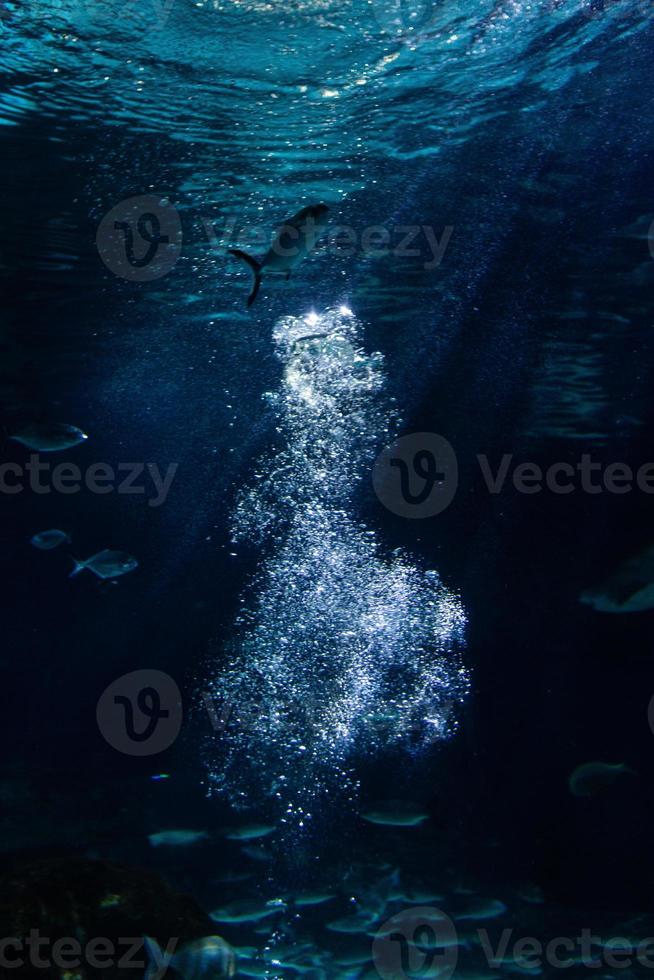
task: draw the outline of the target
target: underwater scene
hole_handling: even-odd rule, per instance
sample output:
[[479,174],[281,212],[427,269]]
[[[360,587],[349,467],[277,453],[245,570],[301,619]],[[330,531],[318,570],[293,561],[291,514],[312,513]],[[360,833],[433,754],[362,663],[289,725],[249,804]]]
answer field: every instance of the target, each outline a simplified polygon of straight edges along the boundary
[[641,0],[0,0],[0,169],[2,190],[0,378],[4,734],[0,786],[0,978],[180,980],[262,977],[271,980],[514,980],[525,977],[615,980],[654,977],[654,6]]

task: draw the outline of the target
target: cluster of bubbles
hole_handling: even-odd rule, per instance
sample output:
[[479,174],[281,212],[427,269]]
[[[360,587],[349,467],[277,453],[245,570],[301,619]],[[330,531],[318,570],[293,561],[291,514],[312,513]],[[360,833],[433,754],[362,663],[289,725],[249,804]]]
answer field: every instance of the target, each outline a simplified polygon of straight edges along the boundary
[[381,354],[367,355],[359,346],[359,324],[349,310],[343,308],[301,318],[284,318],[275,326],[274,339],[285,370],[280,390],[274,397],[281,448],[261,461],[251,485],[243,491],[234,511],[234,541],[255,541],[265,558],[246,596],[232,647],[211,686],[211,696],[230,706],[228,723],[219,734],[211,776],[213,786],[228,793],[233,803],[249,804],[268,792],[302,820],[317,798],[356,787],[356,759],[402,743],[413,749],[446,735],[454,723],[454,707],[465,692],[467,680],[456,651],[465,620],[460,600],[446,589],[435,571],[421,571],[399,550],[386,555],[376,535],[355,517],[353,496],[392,421],[379,396],[384,380]]

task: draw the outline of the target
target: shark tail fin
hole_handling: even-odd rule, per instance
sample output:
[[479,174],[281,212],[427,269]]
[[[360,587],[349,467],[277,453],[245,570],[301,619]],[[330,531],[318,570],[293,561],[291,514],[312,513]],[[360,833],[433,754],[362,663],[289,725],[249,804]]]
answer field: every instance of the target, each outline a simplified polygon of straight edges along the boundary
[[230,253],[248,265],[254,276],[254,281],[252,289],[247,301],[247,307],[250,308],[254,302],[258,293],[261,282],[261,264],[246,252],[238,249],[229,249]]

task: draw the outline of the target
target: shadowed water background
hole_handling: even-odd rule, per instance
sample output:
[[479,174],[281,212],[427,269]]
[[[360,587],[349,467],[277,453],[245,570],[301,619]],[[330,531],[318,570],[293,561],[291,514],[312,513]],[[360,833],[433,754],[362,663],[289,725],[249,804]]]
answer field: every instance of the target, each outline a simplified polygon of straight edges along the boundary
[[[36,417],[62,419],[89,432],[88,461],[179,463],[174,487],[161,509],[131,495],[19,495],[2,499],[7,602],[6,637],[17,694],[10,715],[10,782],[26,764],[33,770],[31,791],[59,817],[53,831],[19,798],[5,847],[80,846],[142,860],[145,835],[162,826],[213,821],[222,803],[204,801],[207,724],[200,705],[177,745],[154,764],[114,757],[95,727],[95,704],[104,687],[125,671],[150,666],[170,671],[192,704],[224,665],[241,606],[268,552],[232,543],[234,507],[280,436],[271,399],[283,382],[272,331],[284,319],[346,307],[356,316],[363,353],[384,355],[383,400],[399,431],[433,431],[448,437],[459,457],[460,489],[451,508],[434,520],[407,522],[384,511],[364,474],[351,494],[352,519],[376,534],[387,554],[401,547],[418,569],[435,569],[468,618],[462,658],[473,688],[458,710],[458,732],[425,757],[388,747],[356,772],[365,796],[414,794],[430,802],[434,831],[407,859],[489,867],[499,846],[508,876],[537,878],[557,897],[619,905],[638,897],[652,809],[647,618],[599,618],[577,602],[580,591],[650,540],[647,497],[489,495],[479,476],[476,453],[549,463],[592,451],[598,460],[640,463],[650,458],[653,263],[647,237],[652,216],[651,11],[639,2],[443,2],[428,8],[372,3],[91,4],[73,1],[0,7],[4,231],[0,254],[4,290],[2,392],[6,429]],[[180,213],[182,254],[168,274],[154,282],[125,282],[106,269],[95,243],[99,222],[117,203],[138,194],[157,194]],[[316,200],[330,205],[330,224],[353,228],[359,244],[352,255],[330,239],[285,282],[264,280],[259,300],[246,314],[247,275],[227,252]],[[65,527],[84,556],[109,545],[138,554],[141,570],[105,594],[90,581],[68,584],[63,554],[38,563],[25,541],[48,526]],[[580,761],[603,756],[632,764],[642,775],[618,800],[580,811],[567,793],[566,776]],[[442,261],[434,268],[424,233],[417,236],[418,255],[364,254],[360,237],[370,225],[384,225],[397,243],[402,226],[453,230]],[[302,854],[325,856],[327,842],[358,825],[354,805],[322,810]],[[153,766],[174,771],[170,784],[155,787],[147,782]],[[187,885],[200,893],[208,887],[198,866]],[[5,457],[24,462],[23,450],[9,442]]]

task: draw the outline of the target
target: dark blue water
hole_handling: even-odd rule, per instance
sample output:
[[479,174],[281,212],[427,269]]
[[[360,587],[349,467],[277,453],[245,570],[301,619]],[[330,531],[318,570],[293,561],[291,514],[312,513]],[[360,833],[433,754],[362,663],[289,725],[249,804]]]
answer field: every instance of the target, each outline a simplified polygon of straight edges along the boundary
[[[8,863],[51,855],[151,869],[209,911],[233,899],[285,900],[278,916],[214,929],[238,947],[294,943],[312,977],[387,976],[373,965],[337,963],[342,935],[324,928],[374,892],[378,901],[363,938],[407,905],[407,883],[443,894],[439,906],[457,919],[466,895],[502,900],[507,910],[491,922],[533,935],[573,935],[578,923],[614,936],[647,931],[652,879],[651,595],[629,612],[633,582],[617,598],[606,583],[630,559],[640,590],[653,584],[651,493],[587,489],[576,469],[585,455],[601,474],[618,462],[636,471],[652,457],[654,231],[651,9],[637,0],[437,3],[230,2],[58,0],[54,3],[0,4],[2,187],[2,423],[9,438],[33,421],[73,423],[90,436],[82,446],[39,456],[48,466],[40,490],[28,481],[29,449],[7,437],[3,461],[18,465],[22,490],[3,492],[5,706],[2,849]],[[146,668],[167,673],[179,687],[183,714],[179,737],[146,755],[116,750],[97,705],[108,684]],[[459,479],[449,507],[420,518],[375,490],[372,477],[381,450],[413,432],[440,434],[456,454]],[[286,280],[268,277],[248,312],[249,274],[227,249],[264,254],[277,224],[318,201],[331,209],[322,241]],[[89,571],[69,580],[72,563],[109,547],[137,557],[138,570],[106,582]],[[516,465],[571,466],[572,492],[524,491],[512,481]],[[570,773],[593,760],[634,770],[585,797],[570,792]],[[419,826],[397,829],[361,818],[380,800],[406,800],[425,811]],[[224,830],[254,822],[275,827],[248,855]],[[152,847],[149,834],[191,828],[210,835],[194,844]],[[29,545],[33,533],[61,527],[73,542],[47,553]],[[79,492],[52,487],[52,469],[65,461],[79,468]],[[301,911],[292,896],[311,887],[335,894],[329,904]],[[298,967],[261,965],[253,953],[242,975],[295,976]],[[88,469],[103,463],[115,474],[102,492],[88,488]],[[479,457],[494,471],[509,458],[503,488],[490,493]],[[173,480],[162,497],[153,483],[152,468]],[[396,869],[404,888],[386,889],[381,881]],[[473,957],[461,972],[489,975]],[[525,903],[524,890],[537,888],[543,904]]]

